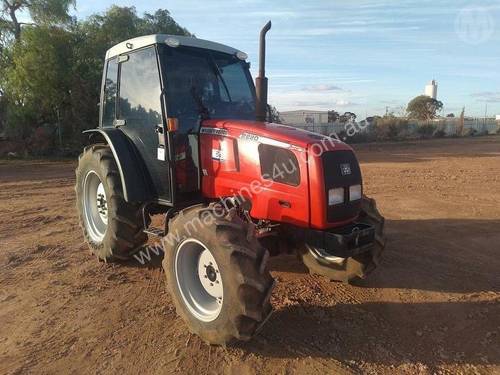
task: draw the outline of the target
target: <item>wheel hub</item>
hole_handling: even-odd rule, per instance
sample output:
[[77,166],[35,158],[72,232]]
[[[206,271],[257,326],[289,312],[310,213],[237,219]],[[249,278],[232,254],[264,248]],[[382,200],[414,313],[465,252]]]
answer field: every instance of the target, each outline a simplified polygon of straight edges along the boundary
[[215,260],[211,253],[208,249],[202,251],[199,257],[198,264],[198,276],[202,286],[208,294],[217,299],[218,304],[222,302],[222,286],[219,269]]
[[106,223],[107,223],[107,214],[108,210],[107,205],[106,195],[103,184],[101,182],[98,186],[97,191],[97,208],[100,216],[102,220]]
[[215,269],[211,266],[207,266],[209,267],[206,267],[206,277],[212,282],[216,281],[217,277]]
[[99,176],[95,171],[90,170],[85,177],[83,187],[83,217],[85,226],[90,237],[94,242],[98,243],[102,242],[107,229],[108,219],[108,209],[106,193],[102,182]]
[[215,320],[220,313],[223,303],[223,283],[221,273],[218,265],[210,250],[198,240],[192,238],[186,240],[179,245],[176,251],[175,258],[175,275],[178,288],[184,303],[189,312],[198,319],[205,322],[209,322]]

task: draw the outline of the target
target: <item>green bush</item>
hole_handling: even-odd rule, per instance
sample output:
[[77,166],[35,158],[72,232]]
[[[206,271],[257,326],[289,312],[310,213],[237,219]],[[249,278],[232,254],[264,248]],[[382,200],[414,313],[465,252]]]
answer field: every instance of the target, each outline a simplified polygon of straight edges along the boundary
[[471,129],[467,129],[464,133],[464,136],[472,136],[470,137],[476,136],[478,135],[478,131],[476,129],[470,128]]
[[369,132],[356,132],[353,136],[349,136],[345,130],[344,130],[337,134],[338,138],[345,142],[349,144],[364,143],[371,142],[376,140],[373,133]]
[[55,128],[48,126],[43,126],[35,129],[33,133],[27,140],[28,149],[30,155],[35,156],[46,156],[52,153],[54,149],[56,142]]
[[385,116],[387,117],[380,118],[376,120],[374,126],[373,131],[377,140],[395,140],[404,138],[409,136],[410,132],[409,124],[407,120],[403,118],[399,118],[390,116]]
[[433,133],[433,136],[436,138],[442,138],[446,136],[446,132],[442,129],[439,129],[437,130]]
[[425,124],[419,125],[418,126],[416,130],[417,134],[422,138],[428,138],[432,137],[435,133],[437,129],[436,125],[429,123]]

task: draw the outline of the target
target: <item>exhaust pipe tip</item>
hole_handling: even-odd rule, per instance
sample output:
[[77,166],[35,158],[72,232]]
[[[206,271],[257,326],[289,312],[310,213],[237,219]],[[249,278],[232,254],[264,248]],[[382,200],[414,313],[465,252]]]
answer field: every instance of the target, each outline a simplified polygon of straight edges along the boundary
[[260,35],[259,60],[259,75],[256,79],[256,121],[265,121],[267,117],[267,111],[268,103],[267,105],[268,87],[268,80],[265,76],[265,64],[266,42],[266,33],[270,30],[272,25],[271,21],[268,21],[261,30]]
[[266,43],[266,36],[267,32],[271,29],[272,24],[271,21],[268,21],[261,30],[260,35],[260,41],[259,62],[259,77],[265,77],[265,63]]

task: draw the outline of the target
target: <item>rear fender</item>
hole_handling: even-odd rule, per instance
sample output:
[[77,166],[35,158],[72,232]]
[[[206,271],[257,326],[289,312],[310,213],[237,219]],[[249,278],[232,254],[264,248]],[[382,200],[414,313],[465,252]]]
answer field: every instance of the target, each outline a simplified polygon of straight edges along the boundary
[[112,151],[119,170],[124,196],[126,201],[132,203],[147,202],[153,200],[155,195],[151,190],[152,182],[143,161],[135,147],[128,137],[119,129],[113,128],[88,129],[83,132],[89,135],[90,143],[97,143],[98,138],[103,138]]

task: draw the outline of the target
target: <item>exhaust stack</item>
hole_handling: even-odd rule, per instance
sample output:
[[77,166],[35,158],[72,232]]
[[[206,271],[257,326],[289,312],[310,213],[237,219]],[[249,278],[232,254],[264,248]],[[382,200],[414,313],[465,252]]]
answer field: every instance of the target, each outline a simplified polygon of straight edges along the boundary
[[267,100],[268,92],[268,80],[265,76],[265,59],[266,39],[265,41],[266,34],[271,28],[271,21],[269,21],[262,29],[260,33],[259,65],[259,75],[256,79],[256,121],[266,121],[267,116],[268,106]]

